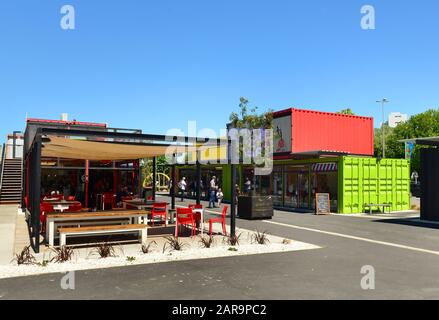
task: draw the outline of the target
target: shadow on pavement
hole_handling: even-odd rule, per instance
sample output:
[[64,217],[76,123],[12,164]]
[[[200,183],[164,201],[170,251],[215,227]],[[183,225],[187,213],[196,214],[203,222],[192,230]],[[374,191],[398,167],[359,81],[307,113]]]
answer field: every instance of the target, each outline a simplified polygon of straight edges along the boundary
[[373,220],[373,222],[385,223],[403,225],[409,226],[426,228],[435,229],[439,229],[439,224],[434,223],[430,222],[422,221],[418,218],[396,218],[394,219],[385,219]]

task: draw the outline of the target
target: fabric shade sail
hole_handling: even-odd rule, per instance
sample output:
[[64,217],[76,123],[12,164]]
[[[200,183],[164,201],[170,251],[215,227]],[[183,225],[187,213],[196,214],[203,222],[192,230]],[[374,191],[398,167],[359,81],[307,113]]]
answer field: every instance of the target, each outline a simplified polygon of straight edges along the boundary
[[187,152],[195,148],[190,146],[155,144],[139,144],[141,145],[120,142],[98,141],[82,140],[71,138],[53,136],[49,136],[43,140],[42,157],[58,158],[99,161],[104,160],[131,160],[158,156],[175,153],[175,154]]

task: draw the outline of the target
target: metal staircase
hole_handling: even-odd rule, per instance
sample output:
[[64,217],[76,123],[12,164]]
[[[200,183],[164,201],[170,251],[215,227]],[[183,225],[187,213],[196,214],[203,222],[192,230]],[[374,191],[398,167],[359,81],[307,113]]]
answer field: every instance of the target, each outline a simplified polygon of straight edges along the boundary
[[12,159],[6,159],[3,151],[0,176],[0,204],[17,204],[21,203],[22,195],[22,159],[18,158]]

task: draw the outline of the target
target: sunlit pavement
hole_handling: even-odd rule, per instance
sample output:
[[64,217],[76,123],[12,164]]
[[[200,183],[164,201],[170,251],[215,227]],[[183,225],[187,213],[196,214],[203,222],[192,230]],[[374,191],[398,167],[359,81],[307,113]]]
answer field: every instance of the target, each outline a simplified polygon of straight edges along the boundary
[[[60,285],[63,274],[59,274],[0,280],[0,296],[4,299],[24,298],[31,299],[314,299],[439,299],[439,278],[437,272],[439,265],[439,225],[420,222],[413,213],[400,214],[395,216],[361,218],[346,216],[321,216],[275,211],[274,219],[266,221],[255,221],[237,220],[238,227],[254,230],[266,231],[272,234],[322,246],[322,249],[299,252],[166,263],[153,265],[136,266],[75,272],[75,290],[63,290]],[[365,290],[362,281],[364,276],[361,272],[363,266],[371,266],[375,271],[374,290]],[[180,202],[177,198],[176,204],[181,206],[195,201]],[[217,213],[221,209],[212,209]]]

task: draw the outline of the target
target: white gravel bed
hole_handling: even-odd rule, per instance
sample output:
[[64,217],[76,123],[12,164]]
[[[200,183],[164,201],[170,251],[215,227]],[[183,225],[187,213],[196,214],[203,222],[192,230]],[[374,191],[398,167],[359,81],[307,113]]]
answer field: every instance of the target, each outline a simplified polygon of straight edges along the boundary
[[[63,263],[58,263],[50,262],[46,266],[38,265],[17,265],[14,261],[10,265],[0,266],[0,278],[7,278],[52,273],[58,273],[72,271],[126,266],[188,260],[238,256],[273,253],[288,252],[303,250],[316,249],[321,247],[310,244],[289,239],[285,239],[269,235],[269,243],[264,245],[258,244],[252,241],[252,232],[240,229],[237,234],[241,233],[240,244],[234,247],[227,244],[222,236],[214,236],[215,241],[211,248],[202,248],[199,236],[192,238],[179,238],[186,244],[181,251],[172,251],[169,248],[163,253],[163,246],[166,241],[163,237],[151,239],[147,242],[157,241],[157,244],[152,244],[150,253],[145,254],[141,252],[140,244],[120,245],[114,245],[117,257],[101,258],[90,248],[86,249],[76,249],[73,257],[71,261]],[[44,260],[50,260],[54,253],[47,253],[36,255],[38,263]]]

